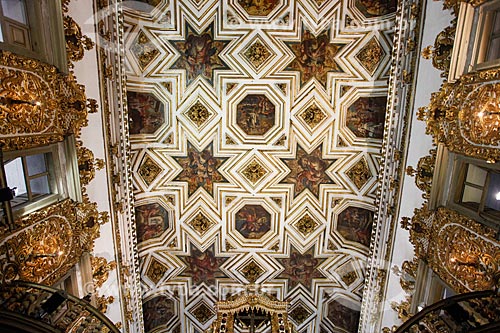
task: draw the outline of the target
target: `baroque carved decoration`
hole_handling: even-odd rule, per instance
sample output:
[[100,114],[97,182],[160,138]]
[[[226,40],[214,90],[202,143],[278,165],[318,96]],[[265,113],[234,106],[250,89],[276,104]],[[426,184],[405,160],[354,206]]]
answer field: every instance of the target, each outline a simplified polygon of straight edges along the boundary
[[255,283],[260,276],[264,273],[264,271],[253,259],[249,262],[240,269],[240,270],[244,277],[251,283]]
[[313,130],[325,119],[327,115],[325,113],[321,108],[314,104],[310,106],[301,113],[299,115],[306,123],[310,128],[312,130]]
[[264,44],[257,38],[243,53],[243,55],[247,60],[255,69],[257,72],[261,68],[267,63],[270,58],[274,56],[274,53]]
[[437,36],[433,47],[429,46],[423,49],[422,56],[426,59],[432,59],[433,66],[444,72],[440,75],[443,77],[447,77],[449,71],[456,28],[455,26],[451,26],[446,28]]
[[351,179],[358,189],[361,189],[370,180],[372,176],[372,172],[370,170],[368,166],[368,164],[365,158],[362,158],[351,168],[347,171],[347,176]]
[[212,114],[211,113],[204,105],[199,102],[196,102],[193,106],[192,105],[186,113],[187,117],[195,124],[199,127],[200,127],[210,118]]
[[150,185],[163,170],[155,161],[148,156],[146,156],[143,161],[138,170],[139,176],[140,174],[142,178],[147,185]]
[[78,164],[78,168],[80,177],[80,181],[82,186],[88,185],[95,176],[95,171],[103,169],[105,164],[103,159],[95,159],[93,152],[89,149],[82,146],[81,142],[78,142],[77,152]]
[[267,174],[269,172],[263,167],[262,167],[258,160],[253,160],[242,170],[242,174],[253,184],[255,184]]
[[495,231],[484,226],[448,208],[441,207],[434,211],[428,211],[426,205],[422,208],[417,210],[410,224],[410,239],[415,247],[417,257],[426,260],[431,268],[449,285],[458,292],[463,292],[485,290],[493,288],[499,279],[500,253],[500,247],[495,238]]
[[216,223],[209,219],[204,215],[202,213],[198,213],[188,224],[196,231],[202,236],[206,234]]
[[369,41],[355,56],[360,62],[370,75],[373,75],[379,66],[383,59],[385,55],[384,51],[376,37],[372,37]]
[[436,144],[442,142],[451,151],[475,158],[484,159],[492,163],[500,159],[500,151],[497,146],[500,139],[497,122],[500,121],[500,116],[498,108],[498,94],[500,87],[500,69],[492,69],[464,75],[454,83],[444,83],[439,92],[433,93],[429,105],[419,109],[418,118],[427,122],[426,132],[432,135]]
[[[2,312],[12,313],[23,318],[28,318],[34,323],[38,322],[44,326],[50,325],[53,331],[73,333],[80,332],[85,332],[120,333],[119,329],[106,317],[100,312],[105,312],[107,304],[113,301],[113,296],[99,298],[98,303],[99,309],[94,308],[87,302],[48,286],[25,282],[17,281],[14,283],[0,285],[0,299],[4,300],[0,306]],[[60,305],[50,311],[47,305],[54,302],[52,296],[56,296],[55,299],[61,301]]]
[[273,297],[265,293],[261,292],[259,288],[254,285],[249,285],[244,292],[230,297],[224,301],[219,301],[216,303],[217,317],[206,333],[234,332],[235,318],[239,313],[243,313],[255,311],[259,311],[269,316],[271,324],[271,331],[278,333],[290,333],[294,332],[292,324],[288,322],[288,311],[289,303],[285,301],[279,301]]
[[17,279],[50,285],[57,281],[79,262],[81,255],[85,252],[91,252],[93,248],[93,242],[99,235],[100,223],[102,219],[96,209],[96,204],[87,201],[79,203],[68,199],[22,218],[24,225],[34,225],[30,228],[24,229],[5,238],[0,245],[1,249],[0,265],[1,265],[0,281],[7,282]]
[[84,54],[85,50],[90,50],[94,46],[94,42],[88,37],[82,34],[81,29],[77,23],[69,16],[64,16],[64,31],[66,43],[66,48],[67,54],[70,60],[74,62],[83,59]]
[[91,262],[93,281],[95,288],[99,288],[103,286],[103,285],[108,279],[110,271],[116,269],[116,262],[112,261],[108,262],[104,257],[91,257]]
[[406,171],[409,176],[416,176],[415,181],[416,185],[420,190],[424,192],[423,197],[425,199],[429,199],[431,190],[432,182],[436,160],[436,149],[430,150],[430,155],[420,158],[417,165],[417,170],[410,166],[407,167]]
[[26,149],[62,141],[65,135],[74,133],[78,137],[81,128],[87,125],[87,117],[89,110],[95,110],[93,104],[88,105],[83,86],[76,82],[72,73],[66,75],[59,72],[56,67],[41,62],[33,59],[29,59],[3,50],[0,54],[0,77],[2,77],[0,84],[0,141],[4,146],[5,151]]

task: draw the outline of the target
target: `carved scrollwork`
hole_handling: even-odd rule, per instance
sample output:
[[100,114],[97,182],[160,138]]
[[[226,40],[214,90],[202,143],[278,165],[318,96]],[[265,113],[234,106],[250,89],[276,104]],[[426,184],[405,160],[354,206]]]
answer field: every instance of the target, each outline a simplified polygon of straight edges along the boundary
[[500,275],[500,247],[494,236],[494,231],[489,229],[470,219],[450,209],[440,207],[436,213],[433,229],[433,236],[430,240],[428,256],[429,266],[438,273],[441,278],[460,292],[476,291],[492,289],[496,284]]
[[406,171],[408,175],[417,177],[415,179],[416,186],[425,193],[422,195],[424,199],[429,199],[431,190],[432,182],[436,160],[436,149],[430,149],[430,155],[420,158],[416,169],[410,166],[407,167]]
[[33,225],[33,227],[24,229],[6,238],[0,245],[0,281],[7,282],[15,279],[51,285],[63,276],[79,261],[82,254],[92,250],[94,241],[99,235],[99,222],[100,218],[95,204],[87,202],[79,203],[68,199],[22,218],[22,225]]
[[86,126],[88,113],[87,102],[83,86],[78,84],[71,73],[67,75],[58,72],[56,67],[31,59],[5,51],[0,51],[0,75],[2,79],[0,83],[0,143],[4,144],[4,151],[25,149],[62,141],[65,135],[74,133],[78,136],[82,127]]
[[426,133],[432,135],[436,144],[443,143],[451,151],[475,158],[484,159],[492,163],[500,159],[500,150],[498,146],[500,139],[500,134],[498,130],[498,124],[500,120],[500,111],[498,105],[498,96],[500,89],[500,69],[494,69],[466,74],[454,83],[445,82],[439,91],[432,94],[430,105],[419,109],[418,118],[427,122]]
[[100,159],[95,159],[92,151],[88,148],[84,147],[80,144],[77,149],[78,165],[79,172],[80,176],[80,180],[82,185],[86,185],[90,183],[90,182],[95,176],[95,169],[99,170],[104,168],[104,160]]
[[422,56],[426,59],[432,59],[433,66],[438,69],[442,71],[441,76],[447,78],[450,66],[453,47],[456,28],[455,26],[450,26],[445,28],[442,32],[438,34],[435,40],[434,46],[428,46],[422,50]]
[[78,61],[82,59],[84,55],[85,50],[90,50],[94,46],[94,42],[88,37],[82,34],[81,29],[77,23],[69,16],[64,16],[64,30],[66,42],[66,49],[68,56],[71,61]]
[[95,288],[100,288],[107,280],[110,272],[116,268],[116,262],[112,261],[108,262],[105,258],[101,257],[91,257],[91,263],[93,275],[93,280]]
[[417,257],[426,260],[431,268],[449,285],[458,292],[465,292],[491,289],[497,284],[500,277],[500,246],[496,240],[494,231],[448,208],[440,207],[435,211],[429,211],[425,205],[422,209],[417,209],[410,226],[410,239],[415,248]]

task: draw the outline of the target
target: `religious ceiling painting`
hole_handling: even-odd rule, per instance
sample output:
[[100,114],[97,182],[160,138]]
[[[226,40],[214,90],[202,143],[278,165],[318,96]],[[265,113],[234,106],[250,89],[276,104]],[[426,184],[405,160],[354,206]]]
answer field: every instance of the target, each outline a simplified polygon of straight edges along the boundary
[[327,317],[331,324],[333,324],[336,328],[340,328],[344,332],[358,332],[358,326],[360,310],[360,304],[356,304],[343,298],[339,298],[328,302],[327,306],[328,310]]
[[354,102],[348,109],[346,117],[346,125],[357,137],[382,139],[383,133],[386,106],[387,102],[387,98],[382,96],[376,97],[361,97]]
[[203,251],[192,244],[190,244],[190,250],[188,255],[184,256],[179,256],[186,266],[186,270],[180,275],[183,276],[190,277],[194,286],[203,283],[209,286],[215,286],[217,278],[223,278],[227,276],[221,269],[222,266],[227,259],[227,258],[216,257],[214,245]]
[[157,322],[149,328],[157,332],[204,332],[215,318],[213,308],[216,302],[237,294],[253,283],[260,285],[263,291],[281,300],[290,300],[290,319],[301,333],[354,332],[358,321],[363,287],[365,261],[369,251],[384,125],[394,3],[371,4],[365,1],[258,1],[248,0],[196,1],[183,0],[178,2],[159,1],[150,11],[141,11],[138,6],[125,9],[125,34],[128,101],[133,178],[144,304],[162,296],[171,301],[174,315],[169,323]]
[[289,257],[278,260],[284,268],[284,269],[277,278],[283,278],[288,280],[288,291],[292,290],[300,284],[308,290],[311,290],[313,286],[313,279],[323,278],[325,277],[321,272],[320,267],[326,259],[322,258],[316,258],[314,252],[314,246],[303,254],[298,251],[292,246],[290,247]]
[[176,315],[175,305],[174,301],[170,298],[165,296],[158,296],[144,302],[143,305],[143,312],[145,328],[145,332],[151,332],[161,326],[168,324]]
[[269,212],[259,205],[245,205],[237,212],[236,225],[236,230],[244,237],[250,239],[259,239],[266,233],[270,230],[271,216]]
[[152,204],[137,205],[135,209],[135,213],[137,229],[137,234],[138,242],[142,242],[147,240],[153,238],[160,236],[169,226],[169,220],[167,211],[161,204],[157,203],[150,203]]
[[128,91],[127,96],[129,115],[129,128],[130,134],[152,134],[159,129],[165,120],[163,104],[153,95],[149,93],[145,93],[130,91]]
[[396,12],[397,2],[396,0],[355,0],[356,6],[364,15],[368,18],[387,15]]
[[339,214],[337,222],[337,231],[347,240],[357,242],[362,244],[368,247],[370,240],[374,213],[371,211],[363,208],[355,207],[349,207]]
[[316,36],[310,31],[302,27],[301,32],[301,38],[299,42],[289,42],[288,44],[294,55],[294,59],[286,69],[299,72],[301,85],[303,85],[313,78],[325,86],[327,82],[327,74],[331,72],[337,72],[341,71],[340,67],[335,61],[335,57],[342,45],[332,43],[329,32],[325,30]]
[[245,133],[249,135],[263,135],[273,127],[275,122],[275,105],[264,95],[255,95],[248,95],[237,105],[236,114],[237,124],[243,131]]
[[215,40],[212,26],[200,33],[196,33],[188,24],[186,27],[187,37],[180,41],[173,41],[172,43],[179,54],[177,61],[172,65],[171,69],[180,69],[185,71],[188,85],[194,80],[199,77],[207,80],[208,82],[213,83],[213,74],[215,70],[228,68],[224,63],[219,56],[227,43],[228,42]]
[[187,152],[187,156],[177,157],[176,160],[182,168],[182,172],[174,180],[179,180],[187,183],[189,195],[192,195],[197,189],[202,188],[212,196],[213,192],[214,183],[219,182],[226,182],[223,176],[219,173],[218,169],[224,162],[226,158],[220,158],[214,157],[213,148],[211,144],[201,151],[195,148],[188,143]]
[[294,184],[294,192],[295,196],[299,194],[306,189],[313,193],[315,196],[319,196],[319,189],[321,184],[332,184],[333,182],[326,172],[331,165],[333,161],[322,157],[322,147],[320,146],[308,154],[299,145],[296,154],[293,158],[283,160],[290,170],[289,173],[283,182],[286,183]]

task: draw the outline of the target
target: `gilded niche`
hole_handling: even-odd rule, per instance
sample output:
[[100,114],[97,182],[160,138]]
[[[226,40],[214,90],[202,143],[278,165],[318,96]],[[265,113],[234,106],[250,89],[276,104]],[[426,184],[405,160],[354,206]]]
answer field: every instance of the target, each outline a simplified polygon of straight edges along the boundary
[[0,245],[0,279],[2,283],[18,279],[26,281],[50,285],[57,281],[69,271],[80,259],[83,253],[92,251],[94,240],[99,236],[100,222],[102,218],[97,211],[96,204],[87,202],[79,203],[68,199],[22,218],[22,225],[34,225],[5,238]]
[[436,144],[443,143],[449,150],[475,158],[484,159],[490,162],[494,162],[500,160],[500,151],[497,146],[500,140],[499,126],[500,118],[500,110],[498,104],[498,97],[500,86],[496,81],[500,79],[500,69],[476,72],[461,76],[459,80],[453,83],[445,82],[439,91],[432,94],[431,101],[428,106],[419,109],[418,118],[427,122],[426,132],[432,135]]
[[412,219],[410,224],[405,226],[410,228],[410,239],[415,247],[416,255],[420,258],[426,260],[431,268],[449,285],[455,290],[460,293],[472,291],[486,290],[494,287],[499,278],[500,254],[499,242],[495,240],[495,232],[467,217],[445,207],[440,207],[435,211],[429,211],[425,205],[420,209],[415,210],[415,215]]
[[476,291],[492,289],[498,281],[500,268],[500,246],[494,238],[494,231],[487,228],[450,209],[442,207],[436,211],[431,232],[436,237],[430,237],[429,242],[428,259],[430,267],[439,274],[441,278],[460,292]]
[[87,102],[83,86],[77,83],[72,73],[66,75],[59,72],[56,67],[31,59],[5,51],[0,51],[0,61],[3,65],[0,69],[0,127],[0,141],[6,151],[25,149],[62,141],[66,135],[75,133],[77,137],[81,128],[87,124],[88,109],[92,107],[91,102]]

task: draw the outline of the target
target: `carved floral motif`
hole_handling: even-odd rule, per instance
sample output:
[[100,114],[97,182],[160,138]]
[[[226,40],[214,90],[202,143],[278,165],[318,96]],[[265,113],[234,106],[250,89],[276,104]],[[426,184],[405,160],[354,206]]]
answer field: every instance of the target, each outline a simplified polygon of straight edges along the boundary
[[497,122],[499,121],[498,106],[495,102],[498,98],[499,85],[496,81],[500,79],[500,69],[494,69],[466,74],[454,83],[445,82],[439,91],[432,94],[430,105],[419,109],[418,118],[427,122],[426,132],[432,135],[436,144],[442,142],[450,151],[493,162],[500,159],[500,151],[496,145],[500,139]]
[[102,219],[97,212],[96,205],[88,202],[79,203],[68,199],[57,204],[50,206],[46,209],[35,212],[23,218],[23,225],[34,225],[33,227],[24,229],[10,236],[0,245],[2,249],[0,259],[0,281],[6,282],[16,279],[50,285],[57,281],[63,276],[77,263],[84,252],[91,252],[94,240],[99,236],[100,223]]
[[74,133],[78,136],[82,127],[86,126],[89,109],[95,111],[95,107],[87,103],[84,87],[78,84],[71,73],[67,75],[60,73],[56,67],[31,59],[26,58],[3,50],[0,54],[0,61],[3,65],[0,69],[0,120],[0,143],[4,144],[4,151],[19,150],[50,144],[63,141],[65,135]]

